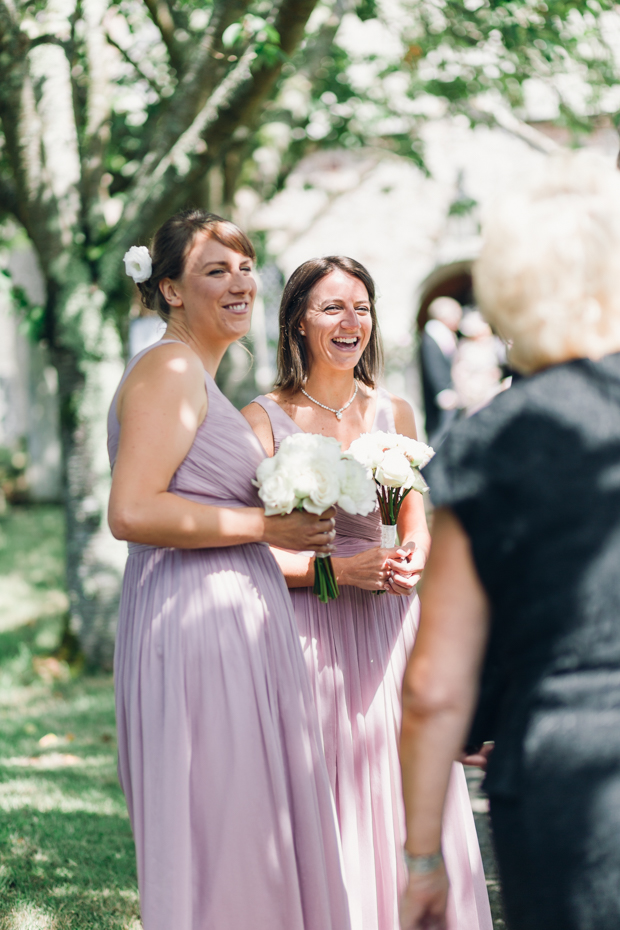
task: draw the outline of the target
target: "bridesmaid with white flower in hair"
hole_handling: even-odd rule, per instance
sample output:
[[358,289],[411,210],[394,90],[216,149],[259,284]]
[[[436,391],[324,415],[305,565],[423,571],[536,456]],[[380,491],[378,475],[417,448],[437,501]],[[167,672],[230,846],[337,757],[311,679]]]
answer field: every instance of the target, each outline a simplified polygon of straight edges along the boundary
[[[340,595],[322,604],[313,593],[315,554],[286,551],[289,547],[271,548],[288,583],[319,717],[330,782],[338,817],[353,930],[395,930],[398,926],[398,899],[406,884],[404,814],[401,791],[398,749],[401,683],[417,629],[418,601],[415,589],[425,563],[429,542],[422,495],[413,491],[404,498],[398,520],[399,546],[381,547],[381,518],[377,508],[368,516],[353,516],[338,508],[336,519],[336,549],[332,559]],[[306,431],[336,438],[345,450],[363,434],[381,431],[417,438],[411,405],[376,385],[381,365],[381,346],[376,317],[374,282],[366,269],[351,258],[333,256],[304,262],[286,284],[281,304],[277,384],[272,394],[258,398],[243,411],[268,454],[273,455],[285,437]],[[443,837],[444,851],[453,889],[449,920],[450,930],[492,930],[485,879],[462,765],[454,766]],[[411,868],[424,868],[424,863],[409,862]]]
[[113,471],[109,519],[115,537],[129,541],[115,656],[115,678],[120,776],[135,836],[143,930],[349,930],[349,920],[328,780],[313,703],[287,588],[268,545],[328,552],[334,534],[331,516],[297,512],[285,517],[266,517],[252,482],[265,453],[244,418],[220,392],[213,380],[226,347],[248,332],[256,290],[253,247],[243,232],[231,223],[196,209],[171,217],[156,234],[150,251],[135,247],[126,256],[127,269],[139,285],[144,303],[167,321],[164,338],[130,360],[109,412],[109,450]]

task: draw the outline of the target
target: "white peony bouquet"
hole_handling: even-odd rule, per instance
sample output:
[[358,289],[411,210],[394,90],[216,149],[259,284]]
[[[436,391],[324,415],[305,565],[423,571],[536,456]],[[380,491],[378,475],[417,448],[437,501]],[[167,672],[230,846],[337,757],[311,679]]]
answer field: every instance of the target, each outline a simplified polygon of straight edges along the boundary
[[422,493],[427,491],[427,486],[419,470],[427,464],[434,454],[434,450],[426,444],[403,435],[378,431],[362,435],[350,445],[347,454],[366,467],[372,475],[376,486],[376,492],[382,519],[382,547],[389,548],[396,544],[396,525],[400,508],[404,499],[412,489]]
[[[368,515],[376,508],[375,487],[368,470],[352,457],[342,453],[340,443],[335,439],[314,434],[300,433],[285,438],[274,456],[263,460],[258,467],[254,483],[265,508],[265,515],[288,514],[294,509],[301,509],[320,515],[331,507],[337,505],[350,514]],[[330,556],[318,556],[315,561],[315,573],[314,592],[323,603],[338,596],[338,588]]]

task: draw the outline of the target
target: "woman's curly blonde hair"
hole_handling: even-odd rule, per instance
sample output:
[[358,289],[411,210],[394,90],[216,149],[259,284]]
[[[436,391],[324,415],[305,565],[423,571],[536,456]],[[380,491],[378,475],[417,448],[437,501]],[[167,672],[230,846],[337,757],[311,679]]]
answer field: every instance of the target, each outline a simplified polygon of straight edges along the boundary
[[485,223],[483,248],[474,268],[475,293],[486,319],[509,344],[511,364],[526,374],[572,358],[585,357],[597,358],[620,349],[620,176],[603,158],[589,153],[568,153],[549,158],[541,170],[522,190],[504,196],[493,206]]

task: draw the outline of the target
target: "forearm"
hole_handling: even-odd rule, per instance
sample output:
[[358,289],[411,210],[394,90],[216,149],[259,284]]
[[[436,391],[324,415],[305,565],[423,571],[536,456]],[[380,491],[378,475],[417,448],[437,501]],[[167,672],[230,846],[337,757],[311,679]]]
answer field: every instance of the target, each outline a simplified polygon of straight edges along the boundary
[[400,752],[407,830],[406,848],[412,855],[428,855],[439,851],[443,808],[453,761],[460,756],[478,696],[478,681],[488,633],[489,604],[474,567],[469,540],[458,521],[450,511],[441,509],[436,512],[432,546],[421,595],[421,618],[415,645],[404,675],[403,688],[403,711]]
[[[304,553],[297,553],[272,547],[271,550],[285,578],[287,586],[291,589],[314,586],[314,557]],[[355,579],[351,577],[350,570],[354,557],[342,557],[332,556],[332,562],[338,585],[355,585]]]
[[402,546],[413,548],[412,544],[415,544],[415,548],[422,551],[426,559],[430,551],[431,539],[427,524],[422,495],[415,491],[411,491],[403,502],[397,523],[399,539]]
[[160,547],[189,549],[233,546],[263,540],[265,532],[265,512],[259,508],[223,508],[197,503],[168,492],[163,492],[143,500],[133,500],[131,504],[118,501],[113,494],[110,500],[109,521],[113,535],[118,539]]
[[314,556],[311,556],[306,553],[296,553],[274,547],[271,547],[271,551],[279,566],[285,578],[288,587],[292,589],[297,588],[314,586]]
[[459,754],[465,737],[463,723],[458,710],[447,710],[429,713],[418,712],[410,706],[404,705],[400,747],[403,794],[405,805],[407,834],[406,849],[413,855],[430,855],[440,851],[443,809],[453,762]]
[[431,538],[428,531],[425,527],[407,532],[403,532],[402,538],[399,530],[400,545],[404,548],[414,548],[423,552],[426,558],[428,558],[431,542]]

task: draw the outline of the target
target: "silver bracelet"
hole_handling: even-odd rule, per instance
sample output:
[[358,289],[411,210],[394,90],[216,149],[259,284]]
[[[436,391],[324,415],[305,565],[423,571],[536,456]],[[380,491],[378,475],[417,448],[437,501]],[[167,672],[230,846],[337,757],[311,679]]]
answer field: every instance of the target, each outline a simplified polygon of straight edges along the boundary
[[409,873],[420,874],[426,874],[435,871],[443,862],[442,852],[430,855],[412,855],[404,849],[404,858]]

